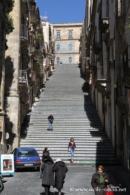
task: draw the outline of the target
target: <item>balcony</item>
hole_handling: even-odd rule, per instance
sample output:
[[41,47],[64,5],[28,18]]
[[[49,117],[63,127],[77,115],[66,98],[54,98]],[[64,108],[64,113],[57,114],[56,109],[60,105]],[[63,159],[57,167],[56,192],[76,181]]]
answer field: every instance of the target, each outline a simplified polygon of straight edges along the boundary
[[21,34],[20,32],[21,37],[27,40],[28,40],[28,29],[26,25],[22,24],[21,25]]
[[90,26],[89,35],[88,37],[89,41],[89,45],[92,45],[93,38],[96,31],[96,27],[94,23],[93,22]]
[[100,26],[99,24],[100,28],[100,30],[104,35],[106,31],[109,27],[109,18],[101,18],[100,21]]
[[103,75],[103,79],[101,78],[97,79],[96,84],[95,82],[95,87],[100,94],[101,92],[103,96],[109,96],[110,94],[110,90],[107,89],[107,85],[109,82],[106,78],[105,79]]
[[40,74],[42,71],[42,67],[39,62],[35,61],[33,63],[33,69],[36,73]]
[[24,54],[23,52],[22,59],[22,68],[23,70],[28,69],[28,65],[30,61],[30,57],[26,51]]
[[122,41],[120,44],[119,49],[120,54],[124,54],[127,47],[127,45],[126,41]]
[[28,72],[24,70],[20,70],[19,73],[19,83],[24,85],[24,84],[28,85],[27,73]]
[[127,113],[129,109],[128,100],[129,99],[125,96],[120,96],[117,100],[117,104],[120,109],[124,112]]
[[101,49],[101,44],[99,43],[94,43],[93,46],[93,52],[97,55],[99,55],[101,53],[102,47]]
[[126,85],[130,86],[130,68],[127,68],[124,70],[123,81]]
[[116,27],[118,32],[123,32],[125,27],[125,16],[121,15],[123,16],[117,16],[116,21]]
[[105,32],[104,37],[103,35],[103,40],[108,46],[109,43],[110,31],[107,29]]
[[29,14],[29,23],[36,24],[38,22],[37,13],[36,9],[30,9]]
[[20,91],[24,90],[22,91],[24,91],[28,89],[28,82],[27,71],[21,70],[19,72],[19,86],[21,90]]
[[115,60],[110,60],[109,63],[109,67],[110,69],[114,69],[115,67]]
[[21,47],[22,51],[26,50],[27,49],[29,45],[28,36],[28,30],[26,26],[27,25],[21,24],[21,29],[20,33],[21,39]]
[[31,55],[35,53],[36,49],[34,45],[30,45],[30,53]]

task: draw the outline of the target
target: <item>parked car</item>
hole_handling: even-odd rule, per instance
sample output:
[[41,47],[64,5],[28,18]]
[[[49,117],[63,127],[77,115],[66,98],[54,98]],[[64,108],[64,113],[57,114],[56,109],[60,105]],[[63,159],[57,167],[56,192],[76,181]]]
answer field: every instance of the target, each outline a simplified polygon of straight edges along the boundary
[[41,162],[40,157],[38,153],[35,148],[31,147],[21,147],[19,148],[15,148],[12,153],[14,154],[14,161],[15,171],[16,171],[20,168],[27,168],[32,167],[38,170],[40,170]]

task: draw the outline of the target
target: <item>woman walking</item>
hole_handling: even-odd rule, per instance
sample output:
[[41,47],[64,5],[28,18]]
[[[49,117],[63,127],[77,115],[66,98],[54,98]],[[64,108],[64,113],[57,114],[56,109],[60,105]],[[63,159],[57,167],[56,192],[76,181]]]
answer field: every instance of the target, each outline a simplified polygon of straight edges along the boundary
[[71,158],[71,163],[73,163],[73,159],[76,146],[75,141],[74,143],[74,138],[70,138],[70,141],[68,145],[68,153],[70,150]]
[[51,159],[52,160],[51,156],[50,158],[50,153],[47,147],[45,147],[43,151],[42,160],[43,163],[44,161],[45,163],[46,159]]
[[108,175],[104,172],[104,168],[101,164],[98,168],[98,171],[97,172],[93,174],[91,181],[91,184],[94,189],[95,193],[95,195],[104,195],[104,192],[106,188],[107,190],[107,186],[109,182],[109,180]]
[[64,181],[66,174],[66,173],[68,170],[67,166],[66,165],[63,161],[60,160],[62,159],[57,159],[55,162],[53,169],[53,170],[55,173],[55,187],[56,187],[58,191],[58,195],[61,195],[61,190],[63,187]]
[[49,150],[48,152],[46,147],[44,151],[45,158],[42,159],[43,163],[41,167],[41,171],[42,185],[43,186],[45,190],[45,194],[48,195],[49,195],[50,186],[54,186],[55,184],[54,178],[54,174],[52,168],[53,170],[54,163],[52,159],[49,154]]

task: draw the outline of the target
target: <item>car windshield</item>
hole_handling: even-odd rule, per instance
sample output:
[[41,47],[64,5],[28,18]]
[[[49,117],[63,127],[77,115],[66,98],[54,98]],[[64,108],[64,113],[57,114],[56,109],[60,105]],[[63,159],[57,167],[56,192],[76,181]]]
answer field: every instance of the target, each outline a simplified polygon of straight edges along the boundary
[[21,150],[19,151],[18,152],[18,157],[31,157],[38,156],[38,154],[36,150]]

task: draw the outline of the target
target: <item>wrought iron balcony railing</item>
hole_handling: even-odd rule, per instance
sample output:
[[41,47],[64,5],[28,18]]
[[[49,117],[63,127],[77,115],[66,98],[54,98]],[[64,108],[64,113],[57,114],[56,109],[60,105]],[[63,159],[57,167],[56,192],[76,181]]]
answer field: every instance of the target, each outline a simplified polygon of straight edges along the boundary
[[28,39],[28,29],[26,25],[22,24],[21,25],[21,37]]
[[20,70],[19,73],[19,82],[20,84],[24,84],[27,85],[28,88],[28,80],[27,75],[27,71],[23,70]]

